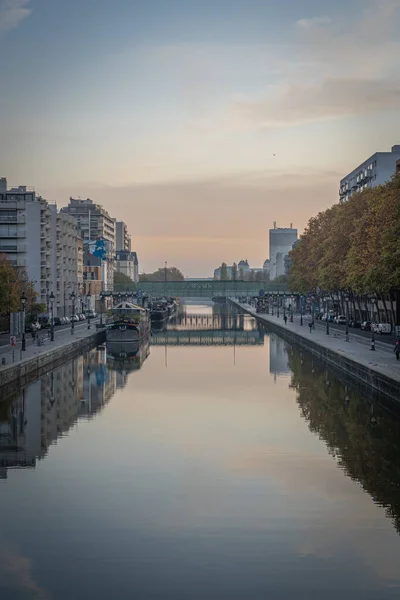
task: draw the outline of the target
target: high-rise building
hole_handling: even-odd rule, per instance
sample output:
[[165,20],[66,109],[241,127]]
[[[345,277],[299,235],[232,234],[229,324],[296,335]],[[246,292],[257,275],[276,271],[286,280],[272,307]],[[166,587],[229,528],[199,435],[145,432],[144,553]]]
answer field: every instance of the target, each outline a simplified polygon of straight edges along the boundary
[[340,181],[340,186],[339,193],[340,201],[346,201],[356,192],[368,188],[372,188],[385,183],[393,176],[396,171],[396,165],[400,158],[400,145],[394,145],[390,152],[377,152],[354,169]]
[[102,263],[102,291],[113,291],[114,266],[115,246],[115,221],[101,205],[96,204],[90,199],[75,199],[71,198],[67,207],[62,208],[62,212],[68,213],[77,219],[81,237],[86,248],[90,242],[103,238],[106,242],[107,258]]
[[137,283],[139,279],[138,277],[139,273],[138,261],[136,252],[132,252],[124,250],[116,251],[115,269],[116,271],[125,275],[129,277],[133,281]]
[[24,269],[28,277],[33,283],[38,296],[38,302],[48,306],[50,293],[55,290],[56,278],[56,205],[51,205],[42,198],[36,195],[34,188],[25,186],[8,187],[6,178],[0,178],[0,252],[6,254],[13,265]]
[[274,228],[269,230],[270,263],[270,279],[273,280],[280,276],[285,274],[285,257],[287,257],[292,248],[293,244],[297,239],[298,235],[297,229],[291,228],[277,228],[275,225]]
[[131,237],[129,234],[127,226],[123,221],[118,221],[114,219],[115,223],[115,250],[118,251],[123,250],[131,253]]

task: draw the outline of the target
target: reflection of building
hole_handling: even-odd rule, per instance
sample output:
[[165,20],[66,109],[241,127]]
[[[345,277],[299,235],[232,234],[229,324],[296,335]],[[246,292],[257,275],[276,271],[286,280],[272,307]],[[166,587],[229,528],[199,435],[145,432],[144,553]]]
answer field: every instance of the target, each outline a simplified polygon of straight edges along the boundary
[[47,374],[17,394],[7,405],[6,401],[2,401],[0,416],[0,477],[7,477],[7,468],[34,467],[37,460],[43,458],[47,453],[50,446],[61,436],[65,435],[78,419],[96,413],[110,400],[116,389],[116,374],[107,370],[104,363],[106,352],[96,349],[84,356],[78,357],[52,372]]
[[285,274],[285,258],[292,249],[293,244],[297,239],[297,229],[291,228],[275,228],[269,230],[270,260],[270,279],[273,280],[280,276]]
[[287,345],[285,341],[281,338],[272,333],[271,333],[269,338],[270,342],[270,373],[276,375],[289,374],[290,372],[288,361]]

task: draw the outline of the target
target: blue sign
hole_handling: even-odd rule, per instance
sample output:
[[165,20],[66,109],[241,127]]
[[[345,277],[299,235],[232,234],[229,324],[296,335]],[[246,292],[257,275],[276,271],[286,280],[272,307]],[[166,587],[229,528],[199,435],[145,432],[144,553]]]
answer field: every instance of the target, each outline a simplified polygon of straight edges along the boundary
[[88,246],[89,254],[99,257],[102,260],[106,260],[107,257],[106,242],[104,239],[100,239],[93,241],[89,242]]

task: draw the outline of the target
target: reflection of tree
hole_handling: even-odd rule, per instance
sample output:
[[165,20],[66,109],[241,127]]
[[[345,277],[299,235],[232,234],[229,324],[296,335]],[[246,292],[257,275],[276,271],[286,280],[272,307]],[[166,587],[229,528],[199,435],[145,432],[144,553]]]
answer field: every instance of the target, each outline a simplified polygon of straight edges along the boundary
[[400,420],[379,405],[373,404],[359,393],[343,384],[321,367],[315,365],[311,357],[293,349],[289,350],[289,365],[293,373],[291,385],[297,392],[297,399],[302,415],[308,423],[310,430],[326,443],[331,454],[337,457],[340,466],[348,476],[359,483],[371,495],[375,502],[385,507],[387,513],[394,521],[396,529],[400,532]]

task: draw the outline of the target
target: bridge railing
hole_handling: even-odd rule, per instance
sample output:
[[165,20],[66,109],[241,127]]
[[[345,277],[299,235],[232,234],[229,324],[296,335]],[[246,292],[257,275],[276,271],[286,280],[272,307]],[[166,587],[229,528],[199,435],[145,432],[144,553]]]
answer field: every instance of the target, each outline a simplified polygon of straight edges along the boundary
[[150,296],[159,297],[164,296],[179,297],[208,297],[206,298],[221,297],[250,296],[258,295],[262,290],[264,294],[275,293],[289,293],[287,284],[270,282],[266,283],[242,281],[232,281],[202,280],[192,281],[181,281],[153,282],[147,281],[139,282],[138,286],[138,290]]

